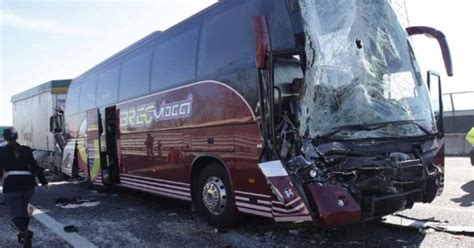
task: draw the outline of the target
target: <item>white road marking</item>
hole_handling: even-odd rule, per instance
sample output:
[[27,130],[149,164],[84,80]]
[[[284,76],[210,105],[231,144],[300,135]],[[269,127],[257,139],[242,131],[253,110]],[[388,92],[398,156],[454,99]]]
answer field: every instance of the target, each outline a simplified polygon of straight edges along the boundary
[[71,182],[65,181],[60,181],[58,182],[49,182],[48,184],[51,186],[56,186],[60,185],[71,184]]
[[416,207],[426,208],[437,209],[452,211],[456,211],[469,212],[474,213],[474,210],[472,210],[464,208],[459,208],[445,207],[433,205],[421,204],[416,204],[414,208],[412,209],[416,209]]
[[83,237],[76,233],[69,233],[65,232],[63,228],[64,226],[45,213],[41,210],[33,206],[34,209],[33,216],[35,218],[44,225],[50,229],[64,240],[74,247],[89,248],[98,247]]

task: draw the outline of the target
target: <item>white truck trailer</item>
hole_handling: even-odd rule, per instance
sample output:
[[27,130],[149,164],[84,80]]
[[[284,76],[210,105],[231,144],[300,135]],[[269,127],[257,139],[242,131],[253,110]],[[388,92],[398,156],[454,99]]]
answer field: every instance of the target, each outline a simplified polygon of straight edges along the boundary
[[34,151],[35,157],[42,166],[53,169],[59,168],[61,160],[61,152],[57,145],[54,137],[50,129],[50,117],[54,115],[59,108],[63,109],[65,104],[67,93],[71,80],[53,80],[40,85],[20,93],[13,96],[11,100],[13,107],[13,126],[17,129],[20,143],[31,147]]

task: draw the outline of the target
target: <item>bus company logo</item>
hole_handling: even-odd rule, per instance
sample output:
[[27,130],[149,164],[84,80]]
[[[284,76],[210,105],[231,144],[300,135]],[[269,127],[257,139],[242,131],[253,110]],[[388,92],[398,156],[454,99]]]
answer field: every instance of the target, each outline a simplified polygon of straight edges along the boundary
[[120,110],[120,127],[148,127],[154,122],[178,119],[190,117],[192,114],[192,110],[193,96],[190,94],[185,100],[167,103],[164,99],[160,105],[153,103],[146,104],[138,106]]

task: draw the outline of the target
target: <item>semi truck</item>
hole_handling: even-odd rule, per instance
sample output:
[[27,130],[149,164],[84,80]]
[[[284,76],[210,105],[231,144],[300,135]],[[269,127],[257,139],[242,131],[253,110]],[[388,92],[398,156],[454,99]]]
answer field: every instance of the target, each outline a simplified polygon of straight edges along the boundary
[[18,140],[21,144],[29,146],[34,150],[34,156],[43,167],[55,170],[59,170],[62,156],[61,150],[56,141],[53,134],[50,129],[50,117],[56,113],[61,111],[64,107],[66,100],[67,93],[71,80],[52,80],[20,93],[14,95],[11,99],[13,111],[13,126],[17,129],[19,138]]

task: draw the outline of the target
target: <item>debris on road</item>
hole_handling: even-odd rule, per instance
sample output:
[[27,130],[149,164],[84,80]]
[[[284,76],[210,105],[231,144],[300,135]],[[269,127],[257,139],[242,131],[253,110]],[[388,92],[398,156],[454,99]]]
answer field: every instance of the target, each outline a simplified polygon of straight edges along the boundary
[[435,231],[451,233],[456,234],[465,234],[474,235],[474,226],[453,225],[446,222],[439,221],[433,218],[427,219],[417,219],[400,215],[393,215],[385,217],[382,223],[395,226],[417,229],[420,233],[427,234],[431,233]]
[[426,234],[430,234],[436,231],[432,228],[420,228],[422,227],[418,228],[419,233]]
[[94,207],[99,205],[101,203],[97,200],[92,198],[90,199],[83,199],[79,197],[62,197],[60,198],[56,198],[55,201],[56,206],[59,207],[69,209],[81,207]]
[[299,231],[297,230],[289,230],[289,233],[294,235],[298,235],[299,233]]
[[69,226],[66,226],[63,228],[65,232],[69,233],[78,232],[78,228],[76,226],[72,225],[67,225]]
[[269,231],[271,232],[266,232],[265,235],[266,237],[271,238],[272,238],[273,234],[273,232]]

